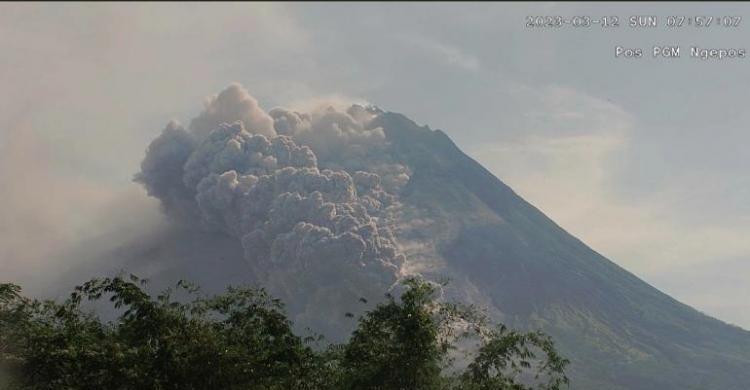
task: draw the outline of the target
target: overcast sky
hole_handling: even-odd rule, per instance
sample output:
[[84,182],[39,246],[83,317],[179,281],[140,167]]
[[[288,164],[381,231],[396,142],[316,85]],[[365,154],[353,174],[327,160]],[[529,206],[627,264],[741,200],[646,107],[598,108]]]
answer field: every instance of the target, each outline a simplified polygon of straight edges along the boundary
[[[0,3],[0,279],[15,278],[25,281],[51,269],[55,251],[102,232],[101,210],[114,208],[137,223],[133,203],[152,205],[131,181],[149,141],[174,117],[185,122],[200,110],[203,99],[235,81],[245,85],[264,107],[305,105],[319,99],[367,101],[444,131],[464,150],[573,234],[622,266],[680,300],[721,319],[750,328],[750,152],[749,111],[745,108],[750,100],[750,58],[717,61],[688,58],[689,46],[750,49],[750,6],[745,4],[488,4],[484,3],[390,4],[36,4]],[[527,15],[619,16],[621,26],[616,29],[587,28],[531,29],[524,27]],[[744,19],[738,28],[684,26],[670,30],[662,26],[667,16],[740,16]],[[661,25],[655,29],[633,29],[626,26],[630,15],[657,15]],[[681,45],[682,59],[650,59],[655,44]],[[614,57],[615,45],[644,49],[644,59],[626,59]]]

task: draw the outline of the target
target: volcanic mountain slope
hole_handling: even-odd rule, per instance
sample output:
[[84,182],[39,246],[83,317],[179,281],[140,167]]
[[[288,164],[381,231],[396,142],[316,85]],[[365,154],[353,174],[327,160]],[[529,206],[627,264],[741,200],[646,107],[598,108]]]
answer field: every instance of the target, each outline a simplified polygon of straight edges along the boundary
[[562,229],[477,163],[459,150],[443,132],[420,127],[400,114],[384,113],[372,124],[383,128],[396,151],[413,173],[401,196],[406,221],[396,234],[406,249],[407,268],[435,277],[448,276],[452,279],[452,293],[490,308],[492,314],[513,326],[542,329],[552,335],[565,355],[571,359],[572,389],[750,389],[750,333],[707,316],[669,297],[608,260]]
[[[278,107],[266,113],[242,87],[234,84],[209,100],[204,111],[186,127],[172,121],[150,145],[136,179],[162,206],[171,227],[131,243],[124,243],[103,262],[109,270],[123,268],[164,285],[186,277],[215,292],[228,284],[260,283],[288,304],[288,312],[300,330],[309,327],[335,341],[347,336],[355,322],[344,319],[343,312],[362,313],[361,297],[368,297],[369,305],[406,275],[421,274],[430,279],[450,279],[445,291],[447,297],[484,307],[493,318],[513,327],[543,330],[554,337],[562,353],[573,361],[569,369],[573,389],[750,389],[750,332],[710,318],[658,291],[572,237],[454,145],[443,132],[418,125],[402,115],[356,105],[346,108],[325,107],[306,114]],[[95,274],[95,267],[76,273]]]

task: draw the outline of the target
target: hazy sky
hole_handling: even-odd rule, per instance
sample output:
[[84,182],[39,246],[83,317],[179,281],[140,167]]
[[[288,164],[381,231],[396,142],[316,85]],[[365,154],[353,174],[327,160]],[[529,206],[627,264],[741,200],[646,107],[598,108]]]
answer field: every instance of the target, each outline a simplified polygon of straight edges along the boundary
[[[403,113],[420,123],[445,130],[459,146],[572,233],[603,254],[669,294],[711,315],[750,329],[750,175],[749,130],[750,58],[718,61],[688,58],[689,46],[750,49],[750,4],[493,4],[477,3],[341,4],[36,4],[0,3],[0,279],[30,280],[52,269],[56,251],[115,227],[103,222],[102,209],[116,212],[132,228],[149,216],[130,212],[150,203],[131,181],[149,141],[174,117],[185,122],[200,110],[203,99],[235,81],[244,84],[265,108],[309,104],[318,99],[360,100]],[[743,16],[740,27],[630,29],[625,25],[631,15],[679,16]],[[584,28],[526,29],[526,15],[619,16],[621,25],[618,29]],[[681,45],[683,59],[650,59],[651,46],[655,45]],[[614,58],[615,45],[643,48],[645,59]]]

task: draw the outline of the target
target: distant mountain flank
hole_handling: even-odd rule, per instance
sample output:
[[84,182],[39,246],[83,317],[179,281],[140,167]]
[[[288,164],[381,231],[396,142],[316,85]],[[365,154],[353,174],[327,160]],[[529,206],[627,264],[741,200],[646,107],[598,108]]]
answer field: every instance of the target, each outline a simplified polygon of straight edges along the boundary
[[644,389],[738,389],[750,387],[750,332],[707,316],[659,291],[596,252],[568,233],[523,199],[483,167],[458,149],[443,132],[420,127],[402,115],[387,113],[377,119],[405,163],[413,169],[412,179],[400,199],[416,215],[429,218],[442,233],[420,238],[435,248],[435,267],[422,266],[423,272],[437,276],[441,274],[453,276],[455,293],[468,297],[475,295],[479,304],[490,302],[495,313],[511,325],[542,329],[552,335],[572,360],[573,388]]

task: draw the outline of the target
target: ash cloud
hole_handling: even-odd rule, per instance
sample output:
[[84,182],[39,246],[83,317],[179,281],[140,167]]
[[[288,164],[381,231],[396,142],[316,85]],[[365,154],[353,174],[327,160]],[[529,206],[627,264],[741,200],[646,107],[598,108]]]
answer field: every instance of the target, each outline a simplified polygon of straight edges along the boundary
[[282,108],[274,108],[269,113],[274,120],[274,127],[278,134],[292,137],[296,142],[311,147],[319,160],[319,165],[324,168],[343,170],[350,172],[369,171],[379,176],[382,187],[391,193],[396,193],[409,181],[410,169],[393,160],[387,150],[387,141],[383,128],[367,126],[380,111],[354,104],[343,112],[330,107],[324,107],[310,113],[302,113]]
[[260,108],[256,99],[252,96],[241,85],[234,83],[216,95],[211,97],[206,101],[204,111],[190,122],[190,128],[194,135],[201,137],[208,134],[223,123],[242,122],[255,133],[270,136],[275,136],[273,120],[267,113]]
[[168,216],[181,221],[194,220],[198,217],[192,207],[195,192],[183,184],[183,166],[194,150],[197,142],[194,137],[175,121],[171,121],[162,132],[160,136],[153,140],[147,149],[146,156],[141,164],[141,172],[135,175],[135,181],[140,182],[146,188],[148,195],[159,199],[163,208]]
[[388,141],[382,129],[370,126],[372,119],[379,113],[377,109],[354,105],[344,111],[328,107],[304,113],[282,108],[275,108],[266,113],[246,90],[236,83],[207,101],[205,110],[186,128],[172,121],[148,148],[136,180],[144,186],[150,195],[160,200],[165,213],[175,221],[200,228],[222,232],[241,243],[247,260],[261,280],[274,280],[288,291],[302,275],[340,274],[342,280],[356,273],[355,279],[365,277],[376,286],[394,283],[404,259],[389,228],[389,215],[399,207],[398,192],[409,180],[410,170],[388,154]]

